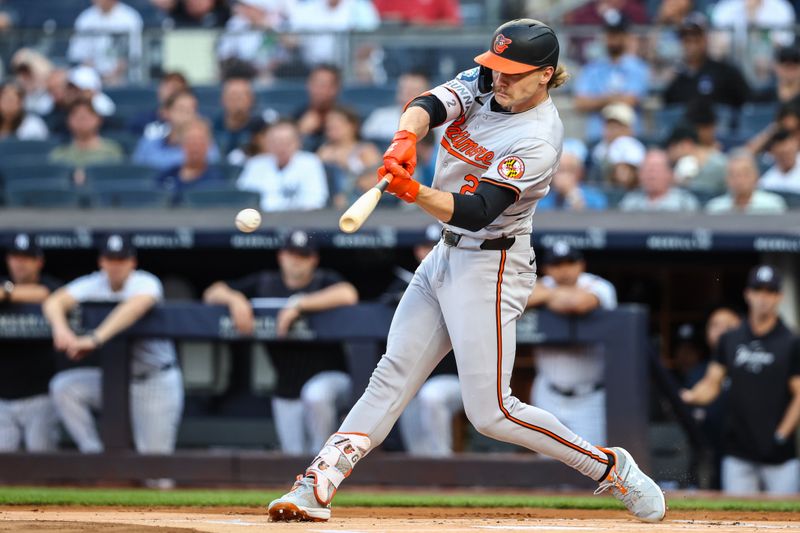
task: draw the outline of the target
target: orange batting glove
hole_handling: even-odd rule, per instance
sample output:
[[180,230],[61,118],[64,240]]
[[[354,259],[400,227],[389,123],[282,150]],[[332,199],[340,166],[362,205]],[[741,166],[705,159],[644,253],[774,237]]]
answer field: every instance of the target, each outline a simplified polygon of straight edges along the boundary
[[389,158],[403,167],[409,175],[413,175],[417,164],[416,148],[417,136],[412,132],[405,130],[401,130],[396,132],[388,148],[383,156],[385,168],[389,169]]
[[408,203],[414,203],[420,188],[419,182],[413,180],[408,172],[401,166],[392,160],[387,168],[386,164],[378,169],[378,173],[381,179],[389,173],[392,177],[386,191],[395,195],[402,200]]

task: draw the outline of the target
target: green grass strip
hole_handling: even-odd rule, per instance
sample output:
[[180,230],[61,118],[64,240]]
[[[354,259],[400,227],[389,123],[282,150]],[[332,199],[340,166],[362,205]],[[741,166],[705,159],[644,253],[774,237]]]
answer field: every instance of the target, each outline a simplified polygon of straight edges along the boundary
[[[119,506],[164,507],[197,506],[226,506],[263,507],[274,498],[280,496],[280,492],[251,490],[182,490],[163,491],[140,489],[117,489],[37,487],[0,487],[0,505]],[[507,495],[462,493],[386,492],[343,492],[336,497],[336,506],[393,507],[459,507],[482,508],[620,509],[622,505],[611,497],[582,497],[557,495],[553,496],[515,494]],[[713,499],[668,496],[669,507],[673,510],[716,510],[762,512],[800,512],[800,501]]]

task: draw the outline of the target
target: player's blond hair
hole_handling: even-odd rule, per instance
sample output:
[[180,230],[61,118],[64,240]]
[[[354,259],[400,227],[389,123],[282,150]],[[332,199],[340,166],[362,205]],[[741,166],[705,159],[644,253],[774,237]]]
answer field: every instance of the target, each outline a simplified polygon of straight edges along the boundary
[[564,66],[558,65],[547,86],[548,90],[557,88],[564,84],[570,77],[569,73]]

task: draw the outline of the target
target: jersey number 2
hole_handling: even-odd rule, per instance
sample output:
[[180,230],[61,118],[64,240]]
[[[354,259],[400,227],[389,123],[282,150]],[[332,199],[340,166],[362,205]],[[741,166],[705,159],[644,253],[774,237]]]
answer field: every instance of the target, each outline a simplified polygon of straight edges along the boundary
[[467,174],[464,179],[467,183],[462,186],[459,192],[461,194],[474,193],[477,188],[479,184],[479,178],[471,174]]

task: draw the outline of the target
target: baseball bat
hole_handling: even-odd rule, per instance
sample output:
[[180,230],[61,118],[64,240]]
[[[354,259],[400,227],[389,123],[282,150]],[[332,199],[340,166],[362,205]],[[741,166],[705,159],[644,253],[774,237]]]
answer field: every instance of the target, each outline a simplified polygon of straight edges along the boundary
[[359,229],[377,206],[382,194],[386,190],[392,176],[387,174],[380,182],[364,193],[348,208],[340,218],[339,223],[339,228],[346,233],[353,233]]

